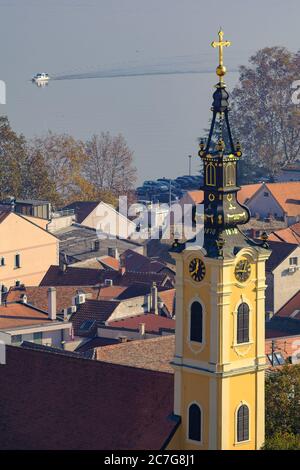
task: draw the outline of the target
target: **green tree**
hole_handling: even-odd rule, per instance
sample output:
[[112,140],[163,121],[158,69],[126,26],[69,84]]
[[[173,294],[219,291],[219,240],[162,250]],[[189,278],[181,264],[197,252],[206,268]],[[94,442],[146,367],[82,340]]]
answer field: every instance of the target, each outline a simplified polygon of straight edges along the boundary
[[262,450],[300,450],[300,436],[292,433],[284,432],[277,432],[272,436],[266,439]]
[[300,365],[295,365],[291,366],[286,366],[267,377],[266,382],[266,437],[269,438],[276,435],[276,433],[291,433],[298,434],[300,431]]
[[299,54],[293,54],[283,47],[270,47],[260,50],[249,59],[249,66],[241,66],[239,81],[232,94],[232,110],[231,115],[232,127],[235,135],[241,142],[244,149],[245,158],[250,161],[249,166],[253,168],[257,167],[266,176],[274,177],[283,163],[295,161],[300,155],[300,107],[292,102],[292,83],[299,78],[299,65],[300,61]]

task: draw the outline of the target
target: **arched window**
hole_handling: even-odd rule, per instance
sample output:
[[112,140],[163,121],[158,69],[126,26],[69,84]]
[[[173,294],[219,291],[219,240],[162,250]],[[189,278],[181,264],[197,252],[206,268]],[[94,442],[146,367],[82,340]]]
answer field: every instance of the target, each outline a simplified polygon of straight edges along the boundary
[[241,405],[238,410],[237,415],[237,441],[240,442],[244,441],[249,440],[249,408],[245,405]]
[[230,163],[227,164],[225,168],[225,176],[226,186],[233,186],[235,183],[235,169],[234,164],[230,162]]
[[190,319],[190,340],[193,341],[197,342],[202,343],[203,329],[203,313],[201,304],[199,302],[195,301],[196,302],[193,302],[191,306]]
[[249,306],[245,303],[241,303],[238,308],[237,317],[237,343],[242,343],[249,342]]
[[201,440],[201,411],[200,407],[196,404],[192,404],[189,408],[188,419],[188,438],[191,440],[200,442]]
[[206,168],[206,184],[210,186],[215,186],[216,184],[216,170],[214,165],[212,164],[214,163],[208,163],[207,167]]

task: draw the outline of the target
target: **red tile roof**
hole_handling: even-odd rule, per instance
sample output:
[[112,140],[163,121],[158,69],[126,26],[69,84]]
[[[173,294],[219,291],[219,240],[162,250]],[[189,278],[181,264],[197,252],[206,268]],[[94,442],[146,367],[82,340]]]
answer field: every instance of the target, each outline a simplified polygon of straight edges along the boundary
[[277,317],[283,317],[287,318],[287,317],[291,318],[298,319],[300,320],[300,290],[290,299],[277,311],[276,316]]
[[174,289],[171,289],[167,290],[159,292],[158,296],[164,304],[171,315],[175,314],[175,298],[176,290]]
[[242,204],[246,204],[247,206],[247,201],[259,190],[262,185],[262,183],[259,183],[255,184],[243,185],[239,191],[238,190],[237,197],[238,201]]
[[118,286],[115,285],[111,286],[105,286],[100,288],[99,297],[99,299],[104,300],[111,300],[116,298],[125,291],[127,290],[127,286]]
[[169,329],[175,331],[175,320],[160,316],[152,313],[138,315],[133,317],[125,318],[121,320],[112,321],[108,323],[109,327],[113,327],[117,329],[121,328],[138,330],[141,323],[145,323],[145,329],[147,333],[159,333],[161,329]]
[[300,181],[295,182],[271,183],[266,184],[267,189],[268,189],[279,204],[287,214],[289,216],[295,216],[300,215]]
[[[280,352],[285,360],[292,356],[299,348],[300,339],[300,335],[296,335],[292,336],[289,336],[277,338],[273,340],[273,344],[274,352]],[[272,339],[267,339],[265,343],[265,350],[266,354],[270,354],[272,351]]]
[[[9,290],[7,298],[7,302],[13,302],[22,300],[23,297],[26,293],[28,304],[32,305],[37,308],[42,310],[47,311],[48,307],[48,286],[26,286],[22,287],[14,287]],[[60,313],[65,308],[72,306],[72,300],[78,291],[85,293],[89,299],[98,299],[100,296],[100,287],[78,286],[57,286],[56,289],[57,312]]]
[[[262,183],[257,183],[259,184],[254,184],[246,185],[242,186],[239,192],[238,193],[238,198],[239,202],[243,204],[247,202],[253,195],[262,185]],[[196,190],[192,191],[188,191],[187,193],[191,199],[192,199],[195,204],[201,204],[203,201],[203,191],[201,190]]]
[[109,256],[105,256],[98,259],[101,265],[102,264],[104,268],[110,268],[114,270],[118,270],[119,268],[119,260],[113,257]]
[[7,347],[6,365],[0,368],[0,391],[1,415],[6,417],[0,423],[1,449],[52,450],[152,450],[160,450],[178,423],[168,418],[173,409],[173,374],[121,366],[93,360],[75,358],[38,350],[13,347]]
[[[188,191],[187,193],[187,195],[194,203],[195,204],[200,204],[203,202],[204,192],[201,190],[196,190],[192,191]],[[185,198],[185,196],[182,197]]]
[[297,223],[292,225],[286,228],[272,232],[269,236],[269,240],[285,242],[289,243],[300,244],[300,222]]
[[116,364],[125,365],[138,368],[155,370],[167,372],[173,375],[174,371],[170,363],[174,356],[175,342],[175,335],[168,335],[166,336],[145,340],[130,341],[114,345],[106,346],[97,349],[96,354],[97,361],[98,360]]
[[0,330],[17,328],[20,327],[35,326],[41,324],[53,323],[50,319],[49,321],[47,314],[39,311],[29,306],[23,304],[13,303],[6,306],[0,306]]

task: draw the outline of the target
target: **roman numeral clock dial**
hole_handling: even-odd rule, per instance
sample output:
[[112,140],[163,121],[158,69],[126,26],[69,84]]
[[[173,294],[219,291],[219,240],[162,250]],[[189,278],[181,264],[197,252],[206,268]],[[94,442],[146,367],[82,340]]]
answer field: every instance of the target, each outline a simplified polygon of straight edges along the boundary
[[195,259],[192,259],[189,265],[189,272],[191,277],[194,281],[198,282],[202,281],[205,275],[205,266],[202,260],[198,258],[193,258]]

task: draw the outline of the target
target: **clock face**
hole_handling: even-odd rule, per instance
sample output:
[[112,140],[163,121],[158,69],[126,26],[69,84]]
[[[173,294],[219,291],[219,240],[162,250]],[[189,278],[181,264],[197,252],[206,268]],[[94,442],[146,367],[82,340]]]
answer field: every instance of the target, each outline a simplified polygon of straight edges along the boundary
[[235,275],[236,279],[240,282],[243,282],[247,281],[250,276],[251,272],[251,266],[248,260],[246,259],[242,259],[236,264],[235,271]]
[[203,262],[203,261],[198,258],[193,258],[195,259],[192,259],[189,265],[189,271],[190,275],[194,281],[198,282],[202,281],[205,275],[205,266]]

